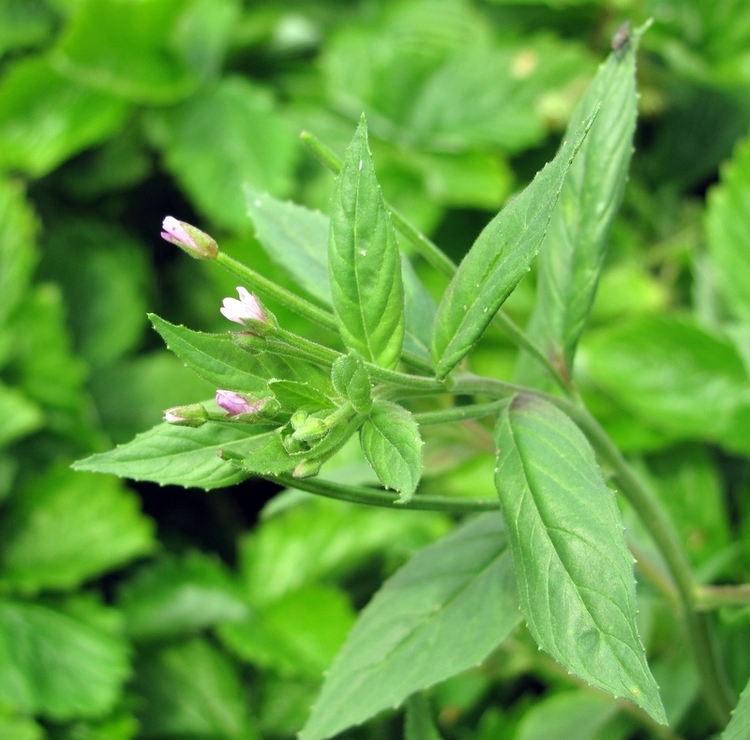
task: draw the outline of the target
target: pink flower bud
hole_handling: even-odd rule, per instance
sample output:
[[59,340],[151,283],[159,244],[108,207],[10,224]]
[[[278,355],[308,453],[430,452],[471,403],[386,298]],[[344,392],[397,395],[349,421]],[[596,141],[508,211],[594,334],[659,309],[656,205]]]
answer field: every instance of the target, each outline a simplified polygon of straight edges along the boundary
[[215,259],[218,253],[218,247],[216,241],[211,237],[195,227],[168,216],[163,220],[161,237],[181,248],[193,257],[199,259]]
[[235,416],[242,414],[254,414],[257,409],[256,405],[249,402],[246,398],[239,394],[228,390],[217,390],[215,398],[217,404],[229,414]]
[[223,299],[223,305],[220,312],[229,320],[242,325],[246,325],[246,321],[251,321],[267,323],[267,319],[256,296],[250,293],[243,287],[237,287],[237,291],[240,297],[240,300],[229,297]]

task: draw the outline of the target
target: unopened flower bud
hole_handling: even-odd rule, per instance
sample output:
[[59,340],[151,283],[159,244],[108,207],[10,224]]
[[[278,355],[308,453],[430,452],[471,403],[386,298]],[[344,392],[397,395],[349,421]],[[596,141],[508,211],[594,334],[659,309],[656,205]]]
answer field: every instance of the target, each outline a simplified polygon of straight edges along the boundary
[[276,319],[261,303],[255,294],[250,293],[244,287],[238,286],[237,290],[240,300],[229,297],[223,299],[223,305],[220,312],[229,320],[247,327],[260,336],[264,336],[275,331],[278,326]]
[[293,440],[310,444],[320,441],[328,434],[329,429],[324,420],[315,417],[311,417],[301,425],[297,427],[291,436]]
[[251,414],[255,413],[257,407],[243,396],[232,391],[220,389],[216,391],[215,399],[217,404],[229,414],[232,416],[237,416],[243,414]]
[[161,237],[181,248],[194,258],[206,260],[215,259],[218,253],[218,247],[216,241],[206,233],[187,223],[178,220],[168,215],[163,221]]
[[260,419],[272,419],[276,418],[282,409],[281,405],[276,398],[269,396],[258,400],[255,405],[255,412]]
[[321,468],[321,464],[320,460],[312,459],[307,459],[300,462],[293,470],[292,474],[295,479],[302,479],[316,476],[319,472]]
[[292,414],[290,421],[292,428],[295,430],[299,429],[307,420],[309,416],[308,412],[303,410],[298,410]]
[[208,419],[208,413],[204,407],[200,404],[192,404],[190,405],[180,406],[167,409],[164,413],[164,421],[168,423],[181,426],[198,427],[204,424]]

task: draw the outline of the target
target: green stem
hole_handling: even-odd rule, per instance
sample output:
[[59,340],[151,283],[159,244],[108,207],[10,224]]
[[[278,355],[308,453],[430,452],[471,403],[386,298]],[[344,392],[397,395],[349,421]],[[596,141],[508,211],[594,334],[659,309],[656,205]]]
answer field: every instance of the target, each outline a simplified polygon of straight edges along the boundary
[[415,413],[414,417],[420,426],[466,421],[470,419],[477,419],[496,414],[501,408],[507,404],[507,398],[499,401],[495,401],[487,403],[453,407],[448,409],[443,409],[434,411]]
[[219,252],[216,258],[216,262],[243,281],[245,287],[268,296],[287,308],[310,320],[317,325],[335,332],[338,328],[335,317],[331,313],[300,297],[263,276],[223,252]]
[[294,488],[330,498],[362,504],[399,510],[426,510],[460,514],[499,510],[498,500],[466,499],[437,496],[416,496],[408,503],[396,503],[397,499],[393,494],[362,486],[354,486],[335,483],[315,478],[298,480],[289,475],[267,476],[267,479],[290,488]]
[[694,593],[696,609],[703,611],[713,610],[725,606],[745,606],[750,604],[750,585],[746,584],[739,585],[705,586],[698,586]]
[[585,407],[575,405],[562,399],[556,399],[556,404],[573,419],[587,436],[599,454],[612,468],[619,482],[621,491],[633,507],[663,556],[676,586],[685,617],[687,631],[701,679],[704,697],[711,712],[718,723],[723,726],[729,721],[730,713],[737,700],[722,669],[715,642],[710,615],[699,611],[700,607],[697,597],[698,585],[695,581],[687,558],[673,527],[655,500],[602,428]]
[[286,348],[294,349],[296,355],[304,357],[312,361],[330,368],[334,361],[343,355],[339,352],[283,329],[279,329],[267,338],[269,348],[283,354]]

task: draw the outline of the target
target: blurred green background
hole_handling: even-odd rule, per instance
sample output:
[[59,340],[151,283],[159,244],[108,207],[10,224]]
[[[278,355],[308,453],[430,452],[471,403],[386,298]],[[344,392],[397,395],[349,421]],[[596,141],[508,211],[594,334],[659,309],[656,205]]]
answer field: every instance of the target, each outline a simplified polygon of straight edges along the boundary
[[[333,179],[300,143],[299,132],[309,130],[341,155],[363,110],[367,115],[378,176],[387,199],[458,261],[493,214],[554,155],[569,115],[623,21],[654,19],[639,53],[640,118],[631,178],[577,370],[592,408],[618,442],[652,479],[706,576],[746,577],[750,556],[729,544],[731,532],[746,533],[750,405],[750,150],[744,140],[750,125],[750,12],[746,0],[484,0],[258,2],[234,0],[0,0],[0,737],[13,739],[126,740],[133,738],[291,738],[300,729],[326,670],[357,613],[382,580],[418,548],[445,533],[454,523],[442,514],[373,511],[285,494],[255,523],[273,489],[256,481],[212,492],[131,483],[69,470],[71,461],[126,441],[160,421],[163,408],[213,397],[214,389],[185,369],[148,326],[146,311],[207,332],[230,329],[217,310],[223,296],[234,295],[235,280],[212,264],[195,262],[158,237],[163,216],[172,215],[212,234],[224,250],[284,285],[293,285],[263,252],[246,211],[244,186],[326,211]],[[514,657],[444,683],[433,692],[441,730],[448,738],[531,738],[539,694],[560,679],[535,669],[526,644]],[[459,433],[447,433],[427,456],[423,492],[493,496],[491,452],[478,453]],[[691,732],[702,733],[702,715],[689,716],[695,681],[678,656],[663,655],[662,686],[673,678],[683,690],[668,711]],[[473,356],[476,372],[511,378],[516,350],[492,330]],[[740,689],[750,673],[750,657],[732,648],[750,634],[746,618],[721,627],[732,679]],[[400,714],[392,713],[346,735],[365,738],[401,737]],[[533,272],[507,303],[508,312],[523,325],[534,303]],[[270,303],[285,326],[316,339],[317,328]],[[657,649],[664,630],[646,605],[642,633]],[[415,266],[436,299],[446,284],[416,259]],[[338,474],[350,481],[369,479],[357,455]]]

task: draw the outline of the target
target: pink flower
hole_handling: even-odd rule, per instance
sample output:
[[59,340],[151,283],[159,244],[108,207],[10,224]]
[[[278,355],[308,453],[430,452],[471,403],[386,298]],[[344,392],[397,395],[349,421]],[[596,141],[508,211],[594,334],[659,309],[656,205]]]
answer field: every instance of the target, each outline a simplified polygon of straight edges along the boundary
[[256,405],[249,402],[246,398],[239,394],[228,390],[217,390],[215,397],[216,403],[230,415],[235,416],[242,414],[254,413],[257,409]]
[[242,325],[247,325],[245,321],[269,323],[256,296],[250,293],[243,287],[237,287],[237,291],[240,297],[240,300],[229,297],[223,299],[223,306],[219,311],[229,320]]
[[161,234],[162,238],[179,247],[195,258],[202,259],[215,259],[218,253],[218,247],[216,242],[212,237],[193,226],[167,215],[163,221]]

